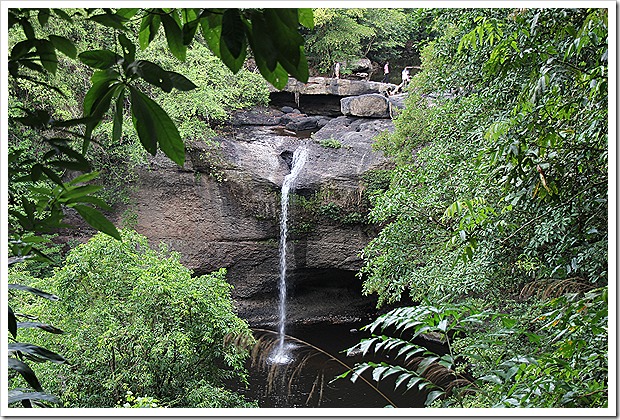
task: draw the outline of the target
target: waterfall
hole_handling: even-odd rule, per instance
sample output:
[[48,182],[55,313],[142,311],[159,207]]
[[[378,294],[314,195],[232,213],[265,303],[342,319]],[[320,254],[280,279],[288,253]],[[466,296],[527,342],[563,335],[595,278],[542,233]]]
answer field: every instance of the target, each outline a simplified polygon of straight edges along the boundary
[[285,349],[284,342],[286,319],[286,283],[287,261],[288,212],[289,200],[289,193],[306,161],[308,153],[307,148],[300,147],[295,150],[293,155],[291,172],[285,176],[282,186],[281,193],[281,217],[280,224],[279,263],[280,267],[279,278],[279,312],[278,335],[278,344],[274,356],[271,358],[274,363],[287,363],[291,360]]

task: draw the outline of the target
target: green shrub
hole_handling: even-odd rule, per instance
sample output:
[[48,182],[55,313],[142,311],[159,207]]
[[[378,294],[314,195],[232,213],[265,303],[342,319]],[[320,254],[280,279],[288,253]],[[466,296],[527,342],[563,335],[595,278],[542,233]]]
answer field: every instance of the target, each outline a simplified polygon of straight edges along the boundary
[[248,325],[235,315],[230,295],[231,286],[225,282],[225,270],[194,278],[189,270],[180,264],[178,253],[168,252],[164,245],[157,251],[150,248],[146,238],[132,231],[124,230],[122,242],[100,233],[70,252],[63,267],[46,284],[61,300],[44,309],[50,314],[50,321],[68,333],[55,341],[55,348],[68,359],[71,366],[54,369],[41,369],[46,382],[68,407],[113,407],[129,389],[135,395],[147,395],[157,399],[163,405],[174,407],[200,403],[196,399],[188,400],[188,396],[197,388],[209,385],[217,389],[226,381],[246,382],[245,360],[248,354],[247,345],[253,341]]
[[324,139],[319,141],[319,144],[323,147],[328,148],[339,149],[344,146],[342,144],[339,140],[331,138],[329,139]]

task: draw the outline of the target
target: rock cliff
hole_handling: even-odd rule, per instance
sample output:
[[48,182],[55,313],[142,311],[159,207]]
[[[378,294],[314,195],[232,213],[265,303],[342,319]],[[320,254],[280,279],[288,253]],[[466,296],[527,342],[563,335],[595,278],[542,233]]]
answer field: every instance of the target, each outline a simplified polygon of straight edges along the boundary
[[[181,254],[183,263],[198,275],[224,267],[228,269],[228,280],[234,287],[233,295],[239,314],[254,326],[273,326],[277,320],[279,257],[280,190],[284,177],[289,173],[293,151],[302,145],[309,149],[308,159],[292,191],[289,219],[290,244],[288,317],[291,323],[333,322],[342,323],[364,320],[374,312],[375,298],[361,296],[361,280],[355,275],[361,266],[360,251],[376,233],[376,227],[363,222],[368,205],[361,177],[390,166],[389,160],[372,149],[373,138],[380,133],[394,130],[391,118],[362,118],[341,115],[308,115],[293,107],[283,107],[279,105],[236,112],[232,115],[231,126],[222,129],[219,136],[206,142],[198,141],[188,143],[186,165],[180,168],[160,153],[138,169],[136,180],[130,189],[130,206],[117,209],[115,217],[118,226],[128,214],[132,214],[133,227],[155,245],[162,242]],[[340,103],[341,95],[331,95]],[[311,134],[301,130],[310,127]],[[359,82],[368,85],[375,82]]]
[[[303,145],[309,149],[308,160],[299,177],[292,200],[290,225],[292,244],[289,275],[289,316],[292,322],[336,321],[347,322],[361,319],[374,305],[373,299],[361,297],[361,282],[354,274],[362,265],[358,254],[375,233],[373,228],[356,220],[342,222],[346,214],[359,214],[362,205],[360,176],[367,171],[386,167],[389,163],[380,153],[371,150],[372,138],[382,131],[392,130],[391,120],[358,119],[342,116],[330,121],[310,139],[281,135],[277,126],[239,124],[228,134],[215,138],[212,144],[194,143],[188,150],[188,162],[183,169],[163,157],[155,158],[139,170],[137,182],[131,196],[137,218],[135,229],[155,243],[162,241],[181,254],[183,263],[199,275],[226,266],[240,315],[256,326],[275,323],[277,302],[280,189],[284,176],[290,172],[288,160],[296,148]],[[339,148],[321,146],[322,139],[339,143]],[[278,112],[263,111],[263,118],[267,121]]]

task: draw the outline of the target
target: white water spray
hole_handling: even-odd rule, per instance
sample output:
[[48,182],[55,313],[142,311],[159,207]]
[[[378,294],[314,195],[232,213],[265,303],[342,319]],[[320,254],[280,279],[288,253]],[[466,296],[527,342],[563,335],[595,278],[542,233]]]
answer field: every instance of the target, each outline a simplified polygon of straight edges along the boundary
[[281,192],[281,209],[280,232],[279,254],[280,258],[279,293],[279,313],[278,336],[278,345],[274,354],[271,359],[273,363],[283,364],[290,362],[290,357],[285,349],[284,342],[286,319],[286,284],[287,262],[288,211],[289,199],[289,193],[306,161],[308,153],[307,149],[303,147],[299,147],[294,152],[292,160],[292,168],[290,174],[286,175],[283,182]]

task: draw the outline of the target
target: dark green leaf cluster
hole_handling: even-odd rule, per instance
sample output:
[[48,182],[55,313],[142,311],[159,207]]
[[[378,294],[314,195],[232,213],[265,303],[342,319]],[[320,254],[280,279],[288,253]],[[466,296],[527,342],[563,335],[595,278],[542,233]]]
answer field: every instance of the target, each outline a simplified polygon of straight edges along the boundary
[[[59,404],[60,400],[55,395],[45,392],[36,374],[26,362],[33,362],[37,363],[48,362],[59,364],[66,363],[66,359],[58,354],[38,345],[17,341],[18,330],[31,328],[38,329],[54,334],[64,334],[62,330],[51,325],[39,322],[22,322],[18,319],[37,319],[32,316],[14,312],[9,305],[8,310],[8,328],[9,332],[8,357],[9,379],[18,383],[17,374],[30,388],[14,387],[9,390],[8,397],[9,406],[20,402],[23,407],[49,407],[48,403]],[[8,285],[9,290],[16,290],[25,291],[39,297],[53,301],[59,300],[57,296],[23,284],[12,283]]]

